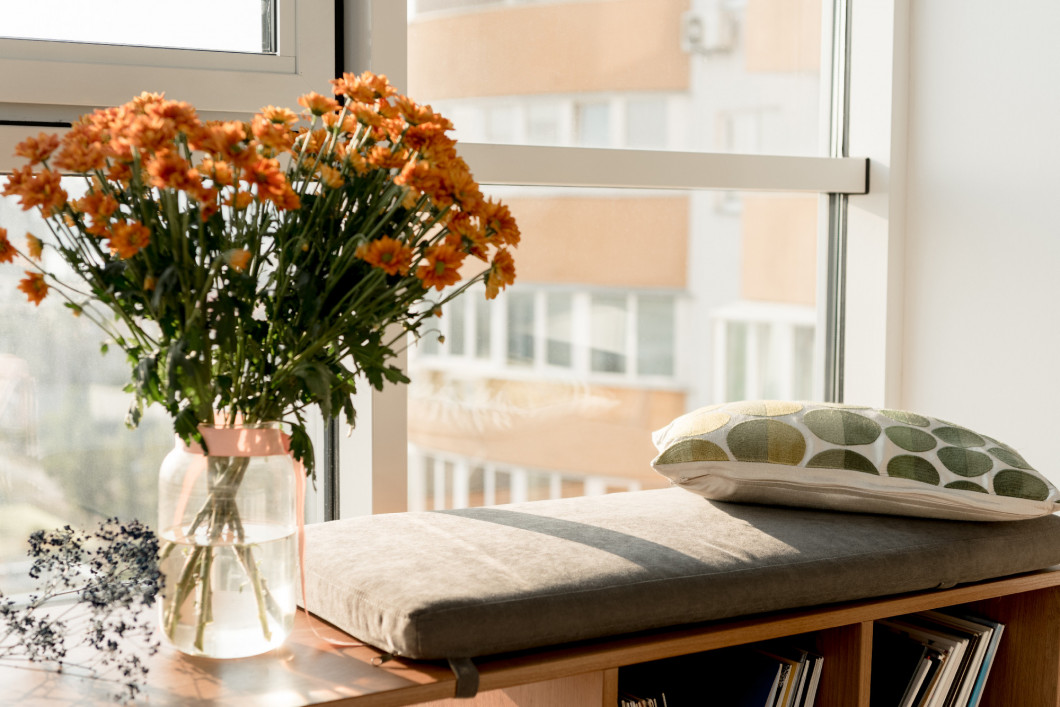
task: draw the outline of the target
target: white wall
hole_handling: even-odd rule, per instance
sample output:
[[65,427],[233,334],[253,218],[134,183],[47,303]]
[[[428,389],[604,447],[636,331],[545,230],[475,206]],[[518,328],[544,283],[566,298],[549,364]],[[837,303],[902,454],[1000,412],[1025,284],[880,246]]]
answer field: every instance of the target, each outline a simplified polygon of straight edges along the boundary
[[1013,445],[1038,469],[1060,483],[1060,327],[1060,40],[1060,4],[1054,0],[911,0],[909,7],[908,148],[906,155],[905,223],[899,405],[962,424]]

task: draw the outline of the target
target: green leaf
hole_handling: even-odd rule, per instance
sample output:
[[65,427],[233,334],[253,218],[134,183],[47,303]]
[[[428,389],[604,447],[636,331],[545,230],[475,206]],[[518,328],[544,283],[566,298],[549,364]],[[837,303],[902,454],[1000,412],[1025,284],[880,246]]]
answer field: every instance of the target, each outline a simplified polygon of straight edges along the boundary
[[331,417],[331,389],[334,376],[326,367],[316,363],[312,363],[301,367],[295,372],[296,376],[303,381],[310,394],[309,400],[319,405],[324,418],[327,419]]
[[307,477],[311,478],[315,478],[315,459],[312,441],[304,426],[300,423],[291,423],[291,439],[290,446],[292,454],[294,458],[300,460],[304,465]]

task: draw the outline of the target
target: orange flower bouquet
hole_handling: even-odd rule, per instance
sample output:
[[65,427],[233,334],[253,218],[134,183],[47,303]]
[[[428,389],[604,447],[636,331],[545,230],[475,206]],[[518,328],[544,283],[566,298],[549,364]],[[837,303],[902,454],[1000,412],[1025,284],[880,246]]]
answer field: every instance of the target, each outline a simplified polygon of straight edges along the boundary
[[[175,431],[187,444],[204,443],[199,429],[219,419],[247,423],[283,422],[290,428],[290,452],[312,472],[314,455],[305,426],[307,408],[316,405],[326,418],[341,411],[352,426],[355,414],[352,398],[360,374],[374,387],[408,380],[392,360],[409,335],[416,336],[440,305],[479,282],[490,299],[515,279],[511,249],[519,242],[519,230],[506,205],[484,197],[449,136],[449,120],[397,93],[384,77],[366,73],[333,80],[333,97],[312,93],[299,98],[302,114],[269,105],[248,122],[203,122],[190,105],[145,92],[127,104],[87,114],[62,137],[42,134],[21,143],[15,152],[29,162],[9,176],[2,194],[17,196],[24,210],[38,209],[51,230],[50,238],[28,237],[23,249],[0,227],[0,262],[20,261],[28,270],[19,287],[34,304],[56,293],[74,313],[92,319],[127,356],[131,367],[129,425],[136,426],[145,404],[160,403],[173,418]],[[241,531],[235,511],[207,507],[198,519],[214,536]],[[243,478],[235,460],[210,456],[210,477],[219,481]],[[48,267],[50,250],[64,260],[76,277],[63,279]],[[72,198],[59,174],[73,174],[80,194]],[[188,593],[199,578],[195,570],[177,590]],[[268,604],[267,592],[258,597],[263,615]]]

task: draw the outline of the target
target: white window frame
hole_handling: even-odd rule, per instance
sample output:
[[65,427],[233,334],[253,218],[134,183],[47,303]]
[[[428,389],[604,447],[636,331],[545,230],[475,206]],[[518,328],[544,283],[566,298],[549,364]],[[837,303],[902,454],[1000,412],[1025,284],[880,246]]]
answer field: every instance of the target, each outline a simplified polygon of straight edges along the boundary
[[[828,213],[829,194],[842,196],[850,233],[845,245],[846,281],[859,283],[844,303],[845,355],[840,370],[850,399],[880,406],[896,399],[900,384],[901,282],[905,131],[909,0],[883,0],[859,6],[851,34],[850,59],[858,70],[850,76],[850,149],[833,150],[833,157],[799,157],[461,143],[461,152],[480,183],[492,185],[806,192],[821,194],[821,214]],[[334,22],[332,2],[280,0],[280,60],[258,70],[232,65],[217,70],[226,87],[220,93],[201,80],[204,68],[104,63],[102,59],[80,66],[73,56],[45,67],[40,59],[19,59],[0,49],[0,75],[5,76],[4,102],[30,108],[41,122],[52,120],[62,106],[91,108],[125,102],[146,86],[131,87],[148,75],[166,78],[151,85],[207,111],[245,113],[268,103],[282,104],[309,90],[323,91],[334,70],[330,30]],[[341,471],[337,510],[341,516],[403,510],[407,507],[407,390],[394,385],[379,393],[363,385],[356,402],[359,414],[357,431],[340,440]],[[407,69],[407,4],[400,0],[344,0],[345,70],[385,72],[399,90],[405,90]],[[11,170],[13,146],[27,136],[26,125],[0,125],[0,171]],[[284,45],[291,8],[295,8],[293,68]],[[819,254],[827,265],[829,218],[822,218]],[[822,37],[832,37],[833,11],[827,4],[822,11]],[[822,47],[822,66],[831,65],[831,47]],[[59,85],[47,78],[65,75],[71,83]],[[130,56],[146,51],[172,51],[129,48]],[[106,86],[97,80],[103,70],[108,71]],[[831,97],[821,96],[826,115]],[[837,7],[844,8],[849,0],[837,0]],[[874,190],[867,194],[870,175]]]
[[41,123],[57,127],[95,109],[124,103],[143,91],[165,92],[168,97],[190,103],[206,118],[245,118],[269,104],[294,106],[297,97],[310,91],[328,93],[335,70],[334,32],[335,6],[331,0],[277,0],[277,55],[197,50],[187,50],[36,40],[0,39],[0,71],[4,86],[0,99],[0,120],[20,124],[0,125],[0,172],[17,166],[12,159],[13,147],[30,133],[26,126]]

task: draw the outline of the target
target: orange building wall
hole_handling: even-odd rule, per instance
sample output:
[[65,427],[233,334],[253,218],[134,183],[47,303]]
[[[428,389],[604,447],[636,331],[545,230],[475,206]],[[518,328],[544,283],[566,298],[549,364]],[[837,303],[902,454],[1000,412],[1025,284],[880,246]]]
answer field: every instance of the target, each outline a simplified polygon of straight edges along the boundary
[[415,20],[409,26],[409,94],[432,99],[618,90],[686,90],[689,82],[689,62],[679,45],[681,13],[689,8],[689,0],[597,0],[589,2],[550,3],[482,10]]
[[[490,397],[498,403],[498,411],[469,410],[467,405],[442,403],[435,399],[409,399],[409,438],[416,444],[435,450],[512,465],[549,470],[561,469],[576,474],[611,476],[640,480],[646,485],[667,486],[666,480],[654,473],[649,464],[657,452],[651,441],[650,431],[660,428],[685,411],[684,394],[676,392],[596,386],[589,388],[545,381],[524,382],[493,380],[480,383],[490,388]],[[444,373],[428,374],[439,385],[445,380]]]
[[747,0],[745,19],[745,66],[748,72],[818,72],[820,67],[821,37],[821,0]]
[[813,305],[816,298],[816,258],[818,197],[812,196],[763,195],[746,194],[743,198],[742,231],[742,297],[751,300]]
[[634,196],[599,197],[504,197],[524,236],[515,254],[519,281],[539,283],[580,283],[603,286],[682,288],[686,285],[687,242],[689,226],[689,204],[686,195],[652,197]]

